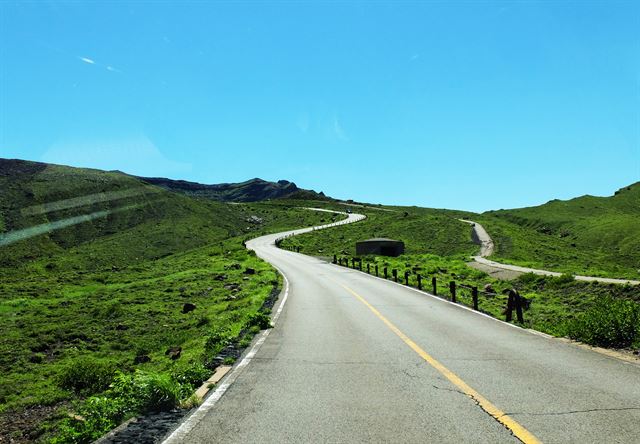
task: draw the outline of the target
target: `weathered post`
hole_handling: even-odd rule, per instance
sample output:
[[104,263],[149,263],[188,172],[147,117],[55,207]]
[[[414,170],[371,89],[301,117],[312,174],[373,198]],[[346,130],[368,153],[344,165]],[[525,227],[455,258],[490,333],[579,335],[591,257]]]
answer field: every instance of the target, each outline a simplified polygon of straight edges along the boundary
[[477,311],[479,309],[478,306],[478,288],[474,286],[475,287],[471,287],[473,309]]
[[367,263],[367,274],[370,274],[370,263]]
[[474,286],[473,288],[472,286],[472,295],[473,305],[473,309],[477,311],[478,309],[478,288]]
[[361,259],[358,261],[359,265],[359,271],[362,271],[362,261]]
[[507,307],[504,313],[506,316],[506,321],[511,322],[513,318],[513,310],[516,309],[517,322],[524,323],[522,308],[522,298],[519,294],[517,290],[513,289],[507,289],[502,292],[508,295]]
[[457,303],[456,296],[456,285],[455,281],[450,281],[450,285],[449,285],[451,296],[451,301],[455,303],[456,301]]
[[337,255],[334,254],[333,257],[333,262],[331,263],[336,264],[337,262]]
[[297,246],[297,252],[299,253],[301,249],[301,246]]
[[386,266],[385,266],[383,270],[385,280],[386,279],[388,278],[388,270]]
[[436,295],[437,297],[437,281],[435,276],[433,277],[432,278],[432,289],[433,295]]
[[377,278],[379,275],[378,265],[376,263],[375,268],[375,274]]
[[421,274],[417,274],[417,281],[418,289],[421,290],[422,290]]
[[507,323],[512,321],[512,317],[513,311],[515,304],[515,295],[512,291],[508,291],[508,297],[506,313],[506,319]]
[[397,282],[398,281],[397,276],[397,269],[392,269],[392,273],[394,280],[394,282]]
[[405,281],[405,285],[408,286],[409,284],[409,278],[410,272],[406,271],[405,270],[404,277]]
[[516,290],[515,292],[515,299],[516,311],[517,319],[519,323],[524,323],[523,314],[522,302],[522,298]]
[[352,258],[352,268],[355,269],[355,258]]

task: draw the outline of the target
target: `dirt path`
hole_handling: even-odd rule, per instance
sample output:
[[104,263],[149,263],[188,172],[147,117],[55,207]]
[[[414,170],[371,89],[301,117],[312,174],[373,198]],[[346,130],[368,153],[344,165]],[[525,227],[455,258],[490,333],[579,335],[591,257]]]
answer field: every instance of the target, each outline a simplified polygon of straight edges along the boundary
[[[473,257],[474,261],[471,265],[472,267],[486,272],[494,277],[501,279],[512,279],[521,274],[530,273],[547,276],[561,276],[563,273],[505,264],[486,259],[494,252],[494,245],[493,241],[483,226],[474,221],[459,219],[461,221],[470,224],[473,228],[472,237],[475,243],[480,244],[480,255]],[[574,279],[582,281],[593,281],[606,283],[623,284],[640,285],[640,281],[634,280],[597,277],[576,275]]]

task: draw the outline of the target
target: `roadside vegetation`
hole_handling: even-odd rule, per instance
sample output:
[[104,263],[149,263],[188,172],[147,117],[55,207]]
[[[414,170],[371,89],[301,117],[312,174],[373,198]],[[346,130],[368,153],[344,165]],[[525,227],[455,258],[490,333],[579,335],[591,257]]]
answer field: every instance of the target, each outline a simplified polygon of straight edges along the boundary
[[514,288],[531,303],[525,314],[523,326],[561,337],[565,336],[594,345],[619,348],[640,348],[640,288],[635,286],[576,281],[570,273],[557,278],[525,274],[511,281],[498,280],[467,265],[471,255],[477,254],[478,246],[471,243],[470,226],[456,220],[459,214],[442,210],[404,209],[397,212],[367,211],[368,219],[353,225],[309,233],[284,240],[281,247],[300,247],[300,252],[332,260],[334,254],[339,258],[351,258],[355,256],[355,242],[372,237],[387,237],[405,241],[406,253],[396,258],[377,256],[362,257],[363,272],[368,268],[373,275],[377,264],[379,276],[383,277],[383,268],[388,267],[388,279],[393,279],[392,270],[397,269],[399,283],[404,281],[405,272],[409,272],[409,285],[417,287],[417,274],[422,275],[422,288],[431,292],[431,278],[436,277],[438,295],[450,299],[449,282],[456,281],[458,302],[472,307],[471,287],[479,287],[479,310],[504,320],[507,298],[502,291]]
[[484,226],[496,244],[496,249],[492,258],[498,261],[536,268],[585,275],[618,278],[640,279],[640,222],[640,182],[618,190],[613,197],[603,197],[585,196],[565,201],[555,200],[540,206],[519,209],[491,211],[472,217]]
[[[242,247],[242,241],[264,233],[319,224],[329,215],[297,208],[297,204],[281,201],[239,204],[226,204],[183,196],[143,184],[139,180],[122,174],[22,162],[9,161],[0,166],[0,241],[10,233],[23,233],[23,238],[0,247],[0,366],[0,440],[11,442],[90,442],[127,418],[147,411],[164,410],[195,403],[190,394],[221,362],[232,363],[235,357],[219,355],[226,347],[246,348],[255,333],[269,326],[269,296],[277,292],[281,281],[273,268]],[[100,216],[44,234],[34,235],[28,229],[97,212]]]

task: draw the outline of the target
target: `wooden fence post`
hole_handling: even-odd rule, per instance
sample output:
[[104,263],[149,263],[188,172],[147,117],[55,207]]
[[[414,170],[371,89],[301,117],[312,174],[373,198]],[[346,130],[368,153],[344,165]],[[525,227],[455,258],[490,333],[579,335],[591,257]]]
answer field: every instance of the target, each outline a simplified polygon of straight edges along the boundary
[[392,269],[392,274],[395,282],[399,281],[397,279],[397,269]]
[[432,278],[432,285],[433,295],[436,295],[437,297],[437,281],[435,276],[433,277]]
[[375,274],[377,278],[379,275],[378,265],[376,263],[375,268]]
[[518,292],[516,290],[516,311],[517,319],[519,323],[524,323],[523,314],[522,299]]
[[410,272],[406,271],[405,271],[404,275],[405,281],[405,285],[408,286],[409,286],[409,278]]
[[367,274],[370,274],[370,263],[367,263]]
[[384,278],[387,279],[388,277],[388,271],[386,265],[383,270],[384,274]]
[[359,271],[362,271],[362,261],[361,259],[358,261],[359,265]]
[[478,288],[474,286],[473,288],[472,286],[472,295],[473,305],[473,309],[477,311],[478,309]]
[[507,323],[512,321],[512,315],[515,303],[515,296],[513,292],[509,290],[508,297],[506,313],[506,319]]
[[334,254],[333,257],[333,262],[331,263],[336,264],[337,262],[337,255]]
[[457,303],[456,296],[456,285],[455,281],[450,281],[450,285],[449,285],[451,296],[451,301],[455,303],[456,301]]
[[510,290],[505,290],[504,293],[508,292],[508,299],[506,313],[506,321],[511,322],[513,318],[513,310],[516,309],[517,322],[524,323],[522,305],[522,299],[517,290],[512,289]]
[[422,290],[421,274],[417,274],[417,279],[418,289],[421,290]]

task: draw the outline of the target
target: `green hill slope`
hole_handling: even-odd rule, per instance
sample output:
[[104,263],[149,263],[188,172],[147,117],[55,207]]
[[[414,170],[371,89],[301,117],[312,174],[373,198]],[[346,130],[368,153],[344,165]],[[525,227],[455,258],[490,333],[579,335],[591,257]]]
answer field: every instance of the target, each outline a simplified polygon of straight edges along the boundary
[[636,278],[640,276],[640,196],[640,182],[617,190],[614,196],[606,197],[585,196],[565,201],[554,200],[540,206],[509,210],[490,211],[478,216],[477,220],[483,224],[496,243],[495,258],[535,267],[584,274]]
[[[126,409],[115,410],[112,416],[94,418],[83,406],[69,403],[103,391],[117,370],[131,376],[137,370],[169,382],[184,396],[188,396],[190,386],[209,376],[213,358],[228,340],[248,340],[255,331],[253,320],[280,280],[275,270],[242,247],[242,239],[263,233],[316,224],[327,216],[280,201],[272,203],[229,204],[172,193],[125,174],[14,160],[0,159],[0,371],[0,441],[27,442],[49,434],[75,436],[74,442],[88,442],[138,409],[128,401],[116,400]],[[65,417],[64,408],[83,412],[91,419],[60,428],[57,423]],[[182,356],[174,361],[164,353],[171,347],[180,347]],[[183,309],[188,302],[197,308],[185,314]]]
[[330,257],[335,254],[355,255],[355,242],[363,240],[382,237],[400,240],[405,243],[405,253],[410,254],[435,254],[441,256],[454,256],[467,257],[478,249],[471,239],[470,226],[456,219],[463,217],[469,217],[468,213],[451,210],[410,207],[395,207],[391,206],[380,208],[366,206],[364,207],[350,207],[354,212],[366,214],[368,220],[350,225],[308,233],[286,240],[282,245],[300,247],[303,253]]

